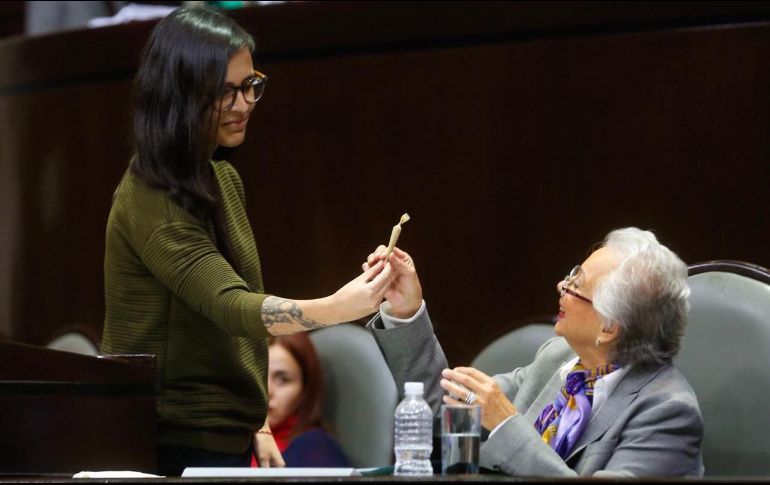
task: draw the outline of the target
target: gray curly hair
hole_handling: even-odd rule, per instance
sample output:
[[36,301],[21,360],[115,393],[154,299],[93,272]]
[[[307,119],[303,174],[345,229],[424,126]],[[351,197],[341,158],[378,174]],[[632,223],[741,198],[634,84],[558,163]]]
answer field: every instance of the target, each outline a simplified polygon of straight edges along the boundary
[[619,255],[622,259],[618,267],[605,276],[595,289],[593,297],[593,305],[602,318],[607,329],[614,323],[620,326],[621,332],[610,356],[611,361],[624,365],[645,364],[660,364],[670,362],[679,351],[681,338],[684,334],[689,307],[688,298],[690,291],[687,281],[688,269],[684,262],[673,252],[658,242],[653,233],[632,227],[612,231],[606,237],[603,245]]

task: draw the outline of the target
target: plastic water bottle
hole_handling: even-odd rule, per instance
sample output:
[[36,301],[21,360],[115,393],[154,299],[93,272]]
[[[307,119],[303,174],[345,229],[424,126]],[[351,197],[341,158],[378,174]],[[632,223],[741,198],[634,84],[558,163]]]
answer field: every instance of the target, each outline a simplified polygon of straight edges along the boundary
[[429,476],[433,474],[433,470],[430,460],[433,444],[433,414],[430,407],[423,397],[424,385],[420,382],[405,382],[405,397],[395,410],[395,432],[394,449],[396,460],[394,475],[407,476]]

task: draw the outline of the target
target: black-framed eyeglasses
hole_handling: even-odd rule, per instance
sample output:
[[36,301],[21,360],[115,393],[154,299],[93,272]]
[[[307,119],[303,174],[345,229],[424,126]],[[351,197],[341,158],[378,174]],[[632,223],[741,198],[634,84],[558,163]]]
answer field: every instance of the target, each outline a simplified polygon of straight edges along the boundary
[[[582,274],[582,268],[580,265],[576,265],[565,277],[563,281],[559,283],[559,288],[561,296],[568,294],[592,305],[593,303],[591,299],[580,294],[576,291],[579,286],[578,283]],[[572,286],[576,289],[574,290],[568,287]]]
[[244,80],[241,86],[226,85],[223,90],[222,94],[218,98],[216,105],[218,111],[223,112],[230,110],[234,105],[236,101],[238,92],[242,93],[245,100],[248,104],[255,104],[263,95],[268,78],[266,75],[254,69],[254,75]]

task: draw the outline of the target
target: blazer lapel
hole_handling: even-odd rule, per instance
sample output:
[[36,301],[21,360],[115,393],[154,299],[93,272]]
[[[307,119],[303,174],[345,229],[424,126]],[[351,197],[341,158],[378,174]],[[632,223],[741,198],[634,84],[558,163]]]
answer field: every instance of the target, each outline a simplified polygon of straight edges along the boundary
[[567,461],[580,452],[588,445],[600,439],[609,428],[617,419],[620,414],[626,410],[636,397],[639,390],[657,374],[660,369],[656,369],[652,371],[635,368],[624,376],[599,410],[593,415],[585,432],[580,438],[572,451],[565,461]]
[[551,403],[556,399],[564,384],[559,371],[553,373],[551,377],[532,403],[527,409],[524,415],[534,425],[535,421],[546,406]]

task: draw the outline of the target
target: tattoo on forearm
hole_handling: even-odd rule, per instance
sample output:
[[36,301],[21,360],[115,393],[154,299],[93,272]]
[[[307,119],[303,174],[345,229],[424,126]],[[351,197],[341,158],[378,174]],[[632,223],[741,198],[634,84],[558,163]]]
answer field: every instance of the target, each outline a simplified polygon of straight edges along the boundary
[[261,313],[264,324],[267,329],[271,329],[274,325],[285,324],[296,324],[308,329],[318,329],[326,326],[314,320],[305,317],[303,311],[296,302],[282,298],[273,296],[269,296],[264,300]]

